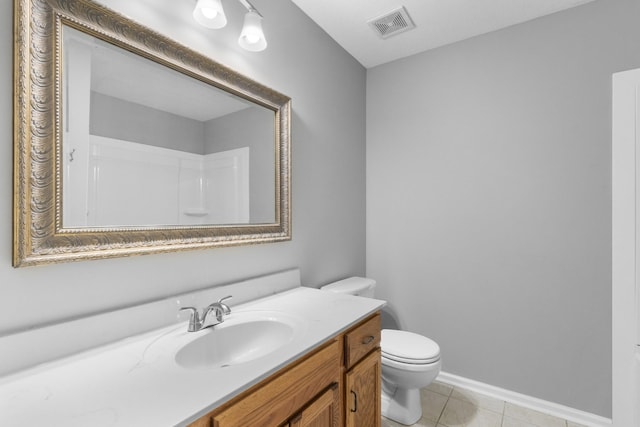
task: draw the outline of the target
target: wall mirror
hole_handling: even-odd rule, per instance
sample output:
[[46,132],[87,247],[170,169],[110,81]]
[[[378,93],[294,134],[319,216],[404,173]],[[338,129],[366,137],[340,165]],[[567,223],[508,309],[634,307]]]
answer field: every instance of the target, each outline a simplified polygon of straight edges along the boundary
[[289,98],[110,10],[88,0],[15,0],[14,179],[14,266],[111,257],[231,245],[272,242],[290,239],[290,102]]

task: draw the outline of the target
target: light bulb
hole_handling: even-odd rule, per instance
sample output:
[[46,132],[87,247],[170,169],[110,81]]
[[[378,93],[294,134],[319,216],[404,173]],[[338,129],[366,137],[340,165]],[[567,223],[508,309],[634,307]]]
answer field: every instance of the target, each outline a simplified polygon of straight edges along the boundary
[[257,33],[252,31],[253,32],[249,32],[243,36],[247,43],[253,44],[257,43],[260,39],[260,34]]
[[267,46],[266,39],[262,30],[262,18],[257,12],[250,11],[245,16],[243,28],[238,41],[239,45],[246,50],[255,52],[264,50]]
[[206,18],[208,19],[212,19],[216,17],[218,14],[219,13],[215,10],[211,8],[202,8],[201,11],[202,15]]
[[206,28],[217,29],[224,27],[226,25],[227,21],[221,2],[221,0],[198,0],[195,8],[193,12],[193,16],[195,21]]

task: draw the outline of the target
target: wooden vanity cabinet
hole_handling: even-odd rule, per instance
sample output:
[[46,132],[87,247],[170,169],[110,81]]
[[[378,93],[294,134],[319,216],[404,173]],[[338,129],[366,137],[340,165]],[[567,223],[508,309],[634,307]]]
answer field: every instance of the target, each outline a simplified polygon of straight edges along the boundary
[[381,328],[380,314],[377,313],[345,333],[345,372],[344,377],[345,427],[379,427],[381,423],[381,354],[380,350]]
[[192,423],[190,427],[375,427],[381,424],[380,407],[380,314],[376,313],[346,332],[328,341],[320,347],[201,418]]

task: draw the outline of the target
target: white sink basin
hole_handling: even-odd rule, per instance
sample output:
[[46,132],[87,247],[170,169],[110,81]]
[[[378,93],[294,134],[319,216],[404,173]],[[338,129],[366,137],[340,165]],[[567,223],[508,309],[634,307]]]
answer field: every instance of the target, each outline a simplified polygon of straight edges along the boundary
[[248,311],[235,313],[226,317],[223,323],[195,332],[187,332],[185,326],[178,330],[171,331],[149,347],[145,353],[145,360],[163,363],[171,362],[185,369],[216,369],[232,367],[253,361],[266,356],[284,347],[306,330],[306,322],[299,318],[278,312]]

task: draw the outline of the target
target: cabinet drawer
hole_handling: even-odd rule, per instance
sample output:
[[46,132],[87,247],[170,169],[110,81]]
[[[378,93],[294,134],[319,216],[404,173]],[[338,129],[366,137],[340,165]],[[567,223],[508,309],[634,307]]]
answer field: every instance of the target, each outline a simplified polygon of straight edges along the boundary
[[348,370],[350,368],[371,351],[380,346],[381,332],[381,319],[380,314],[376,314],[364,322],[345,334],[345,365]]
[[267,427],[283,425],[287,420],[308,403],[312,399],[333,383],[340,383],[340,347],[337,340],[334,341],[303,361],[287,370],[272,380],[259,387],[217,414],[213,416],[213,427]]

